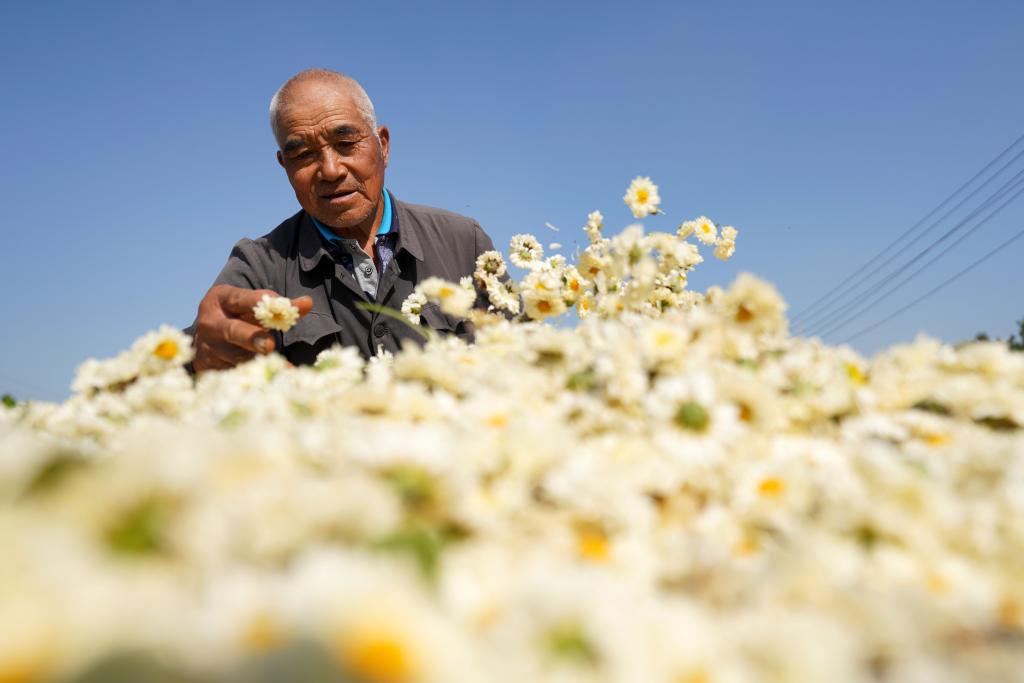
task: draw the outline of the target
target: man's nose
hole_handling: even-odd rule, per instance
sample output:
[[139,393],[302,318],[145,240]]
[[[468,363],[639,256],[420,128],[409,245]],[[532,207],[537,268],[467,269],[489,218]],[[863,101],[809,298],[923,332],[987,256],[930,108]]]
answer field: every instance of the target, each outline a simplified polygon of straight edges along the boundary
[[319,169],[319,174],[324,181],[335,181],[344,175],[347,170],[342,161],[341,155],[331,146],[327,145],[321,151]]

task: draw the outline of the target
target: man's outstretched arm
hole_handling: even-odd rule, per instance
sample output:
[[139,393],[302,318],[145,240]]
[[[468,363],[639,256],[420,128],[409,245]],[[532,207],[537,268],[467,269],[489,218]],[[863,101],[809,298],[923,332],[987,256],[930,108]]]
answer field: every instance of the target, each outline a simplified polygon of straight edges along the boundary
[[[264,294],[279,295],[267,286],[271,281],[270,275],[259,257],[260,252],[253,241],[244,238],[234,246],[227,262],[213,285],[200,302],[195,322],[185,332],[192,334],[195,355],[191,365],[194,371],[201,372],[212,369],[226,369],[251,359],[257,354],[270,353],[276,347],[273,335],[258,324],[252,310]],[[300,317],[306,315],[312,307],[312,301],[308,296],[291,300],[299,308]]]
[[[264,294],[279,296],[275,292],[265,289],[250,289],[224,284],[215,284],[207,293],[200,303],[194,329],[194,343],[195,355],[191,366],[197,372],[213,369],[226,369],[251,359],[258,353],[265,354],[274,350],[275,344],[273,336],[257,323],[252,309]],[[300,297],[291,301],[298,308],[301,317],[310,311],[313,303],[311,297]]]

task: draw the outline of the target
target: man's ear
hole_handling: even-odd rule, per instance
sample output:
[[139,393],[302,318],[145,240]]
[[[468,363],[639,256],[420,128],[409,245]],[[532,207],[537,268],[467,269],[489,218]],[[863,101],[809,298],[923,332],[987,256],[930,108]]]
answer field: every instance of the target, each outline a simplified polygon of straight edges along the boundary
[[276,158],[279,165],[283,168],[285,164],[284,163],[284,159],[282,154],[280,150],[279,149],[276,153]]
[[383,157],[385,167],[387,167],[389,156],[389,148],[390,136],[388,128],[385,126],[380,126],[377,131],[380,141],[382,157]]

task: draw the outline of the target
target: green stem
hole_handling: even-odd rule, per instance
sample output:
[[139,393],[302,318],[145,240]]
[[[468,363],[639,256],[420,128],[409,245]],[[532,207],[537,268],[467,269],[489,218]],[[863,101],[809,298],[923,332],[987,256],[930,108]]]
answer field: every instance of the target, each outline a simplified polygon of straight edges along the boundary
[[432,341],[436,336],[436,332],[430,328],[421,324],[417,325],[410,322],[403,314],[389,307],[369,302],[360,302],[356,305],[365,310],[387,316],[400,321],[409,327],[426,341]]

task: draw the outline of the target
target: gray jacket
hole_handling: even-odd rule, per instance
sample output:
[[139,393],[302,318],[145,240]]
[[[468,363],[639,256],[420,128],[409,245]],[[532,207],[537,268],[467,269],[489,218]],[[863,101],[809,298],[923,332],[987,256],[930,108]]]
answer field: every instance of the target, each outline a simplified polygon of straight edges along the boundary
[[[398,230],[393,257],[380,277],[376,301],[369,300],[352,273],[334,259],[306,212],[300,211],[266,235],[255,240],[241,239],[234,247],[215,283],[254,289],[269,289],[289,298],[309,296],[314,300],[312,310],[287,332],[276,334],[277,348],[294,364],[311,364],[319,352],[335,344],[354,346],[367,358],[375,354],[378,347],[395,352],[406,339],[422,343],[422,337],[400,321],[359,308],[359,302],[369,302],[398,310],[417,283],[432,275],[455,282],[474,272],[477,255],[494,247],[492,241],[475,220],[445,210],[393,200],[392,230]],[[472,339],[465,321],[447,315],[432,304],[423,308],[422,322],[441,332]],[[481,294],[476,304],[486,306],[486,300]]]

